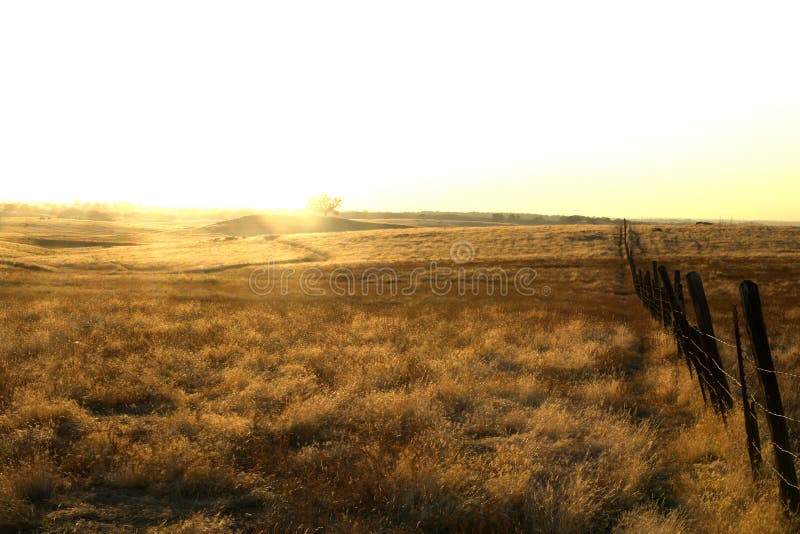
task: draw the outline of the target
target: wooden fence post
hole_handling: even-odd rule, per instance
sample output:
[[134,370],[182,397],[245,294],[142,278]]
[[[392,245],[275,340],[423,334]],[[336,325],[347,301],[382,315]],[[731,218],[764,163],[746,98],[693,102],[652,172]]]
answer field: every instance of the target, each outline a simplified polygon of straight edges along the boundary
[[[632,277],[635,283],[637,280],[637,271],[635,263],[628,244],[626,243],[626,255]],[[638,282],[641,282],[640,277]]]
[[[650,277],[650,310],[655,320],[657,317],[658,311],[657,304],[657,296],[658,292],[657,287],[657,282],[653,276]],[[649,270],[646,274],[651,274]]]
[[638,280],[639,284],[637,284],[637,274],[635,262],[633,258],[628,240],[627,233],[627,228],[624,235],[624,246],[626,258],[631,272],[631,274],[637,294],[640,296],[639,291],[640,280]]
[[779,485],[781,499],[789,508],[791,512],[796,513],[800,510],[800,495],[791,446],[778,383],[771,354],[766,327],[763,316],[758,286],[754,282],[747,280],[739,284],[744,318],[751,346],[757,362],[758,374],[765,395],[767,420],[771,436],[776,467],[780,478]]
[[669,330],[672,323],[672,319],[671,304],[668,302],[666,293],[664,289],[664,285],[662,283],[661,290],[661,312],[663,325],[665,329]]
[[627,237],[628,229],[627,222],[627,221],[624,217],[623,222],[623,237],[624,235],[623,243],[625,246],[626,252],[627,250],[627,242],[628,244]]
[[[675,270],[674,275],[673,296],[676,297],[680,291],[680,298],[671,299],[671,305],[679,314],[684,314],[683,303],[679,301],[682,297],[681,279],[680,270]],[[673,312],[673,326],[677,334],[679,325],[676,321],[675,315]],[[678,350],[679,356],[683,356],[682,344],[678,343]],[[690,368],[690,374],[691,372],[691,366]]]
[[654,314],[658,321],[663,325],[664,321],[663,312],[663,301],[661,288],[661,284],[659,282],[660,278],[658,270],[658,265],[657,261],[652,261],[653,275],[654,303]]
[[710,369],[713,364],[710,363],[706,354],[702,349],[699,330],[689,325],[687,320],[686,326],[687,330],[687,342],[686,347],[690,352],[692,360],[695,364],[701,386],[701,391],[703,395],[704,403],[708,401],[706,393],[707,391],[713,406],[717,408],[719,403],[714,385],[714,381],[710,373]]
[[707,357],[710,373],[713,379],[713,386],[716,391],[719,412],[723,415],[734,405],[716,342],[711,316],[700,275],[696,272],[690,272],[686,278],[693,303],[700,336],[700,345]]
[[669,329],[671,321],[669,306],[664,289],[664,284],[660,282],[660,275],[659,271],[660,267],[657,261],[653,261],[654,276],[657,286],[656,293],[657,291],[657,298],[656,305],[658,318],[664,328]]
[[641,289],[640,298],[641,302],[643,303],[645,302],[646,294],[646,289],[644,277],[641,269],[638,269],[638,278],[640,285],[640,291]]
[[650,271],[646,271],[644,276],[645,294],[646,299],[645,304],[652,316],[653,311],[652,302],[653,286]]
[[737,353],[737,358],[739,377],[741,388],[742,401],[749,459],[754,480],[758,479],[759,469],[762,462],[761,452],[760,450],[761,446],[757,419],[753,400],[749,398],[747,387],[743,363],[743,353],[739,325],[737,305],[733,305],[733,319],[734,331]]
[[675,277],[676,283],[675,288],[675,292],[678,299],[678,303],[680,307],[681,313],[686,317],[686,310],[684,294],[683,287],[680,276],[680,271],[676,270],[675,273]]
[[678,344],[686,358],[686,363],[691,376],[692,374],[692,365],[695,368],[704,402],[707,403],[707,400],[704,381],[705,374],[696,360],[697,355],[690,345],[689,340],[689,327],[685,316],[680,311],[678,307],[678,299],[672,287],[665,267],[659,266],[659,272],[666,291],[673,317],[674,334]]
[[[683,355],[682,342],[677,319],[678,314],[677,301],[665,267],[662,264],[658,269],[658,273],[662,281],[662,291],[663,295],[662,302],[662,307],[664,318],[664,323],[665,329],[670,330],[675,338],[678,358]],[[691,374],[691,366],[689,368]]]

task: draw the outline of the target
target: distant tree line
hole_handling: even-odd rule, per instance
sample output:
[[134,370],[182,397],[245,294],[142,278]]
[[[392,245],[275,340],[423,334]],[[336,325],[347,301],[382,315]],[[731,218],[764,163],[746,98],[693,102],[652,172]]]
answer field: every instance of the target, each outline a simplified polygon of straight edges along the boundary
[[[76,202],[70,204],[50,203],[0,203],[0,217],[8,216],[65,218],[103,221],[141,219],[176,220],[187,220],[212,216],[219,219],[232,218],[261,213],[259,210],[241,209],[192,209],[188,208],[172,209],[149,207],[123,202]],[[342,202],[341,198],[322,194],[311,199],[308,206],[310,210],[323,215],[337,214],[345,218],[360,219],[414,219],[456,221],[487,222],[526,225],[596,224],[621,224],[621,219],[575,215],[549,215],[521,213],[449,212],[425,211],[419,212],[357,211],[338,211]]]
[[495,222],[519,222],[519,215],[512,213],[505,214],[501,213],[492,213],[492,220]]
[[346,218],[369,219],[414,219],[481,222],[500,222],[512,224],[527,225],[589,224],[622,224],[622,219],[603,217],[595,217],[576,215],[549,215],[525,213],[497,213],[475,212],[441,212],[433,211],[411,212],[398,212],[342,211],[341,216]]
[[43,203],[42,204],[8,203],[0,204],[0,216],[45,217],[82,219],[104,221],[114,220],[118,218],[114,211],[119,212],[132,205],[123,206],[116,204],[110,204],[106,202],[75,202],[71,204]]

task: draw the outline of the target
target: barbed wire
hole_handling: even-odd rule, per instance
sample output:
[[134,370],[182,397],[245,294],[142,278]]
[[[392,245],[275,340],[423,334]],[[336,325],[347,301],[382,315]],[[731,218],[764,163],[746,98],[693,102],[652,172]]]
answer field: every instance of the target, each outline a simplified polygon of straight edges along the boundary
[[[741,347],[742,355],[747,360],[752,363],[757,371],[786,376],[795,379],[800,380],[800,373],[795,373],[787,371],[772,369],[772,370],[763,368],[758,365],[753,354],[746,347]],[[734,349],[739,349],[734,341],[727,340],[718,336],[697,330],[700,335],[708,338],[724,346]],[[657,307],[661,308],[661,300],[649,298],[643,293],[639,298],[651,309]],[[675,313],[688,321],[685,313],[680,309],[673,309],[671,304],[667,304],[667,308],[671,313]],[[652,289],[660,292],[663,291],[663,287],[656,287]]]
[[800,490],[800,486],[791,483],[777,470],[772,466],[770,464],[770,469],[788,486],[789,486],[798,490]]
[[[763,368],[758,365],[753,354],[743,346],[740,348],[734,343],[702,331],[694,327],[690,326],[698,335],[703,336],[732,349],[741,350],[743,357],[754,365],[755,370],[768,373],[787,376],[795,379],[800,380],[800,374],[781,370]],[[680,310],[672,310],[685,319],[686,317],[684,313]]]
[[[792,372],[761,368],[753,355],[737,341],[733,341],[702,331],[691,325],[683,309],[677,309],[664,297],[665,288],[659,285],[658,275],[650,279],[650,283],[646,284],[640,276],[642,270],[637,270],[631,246],[634,236],[639,240],[631,227],[627,227],[627,232],[622,234],[625,253],[629,263],[636,295],[656,320],[661,315],[664,328],[669,328],[676,339],[679,352],[692,352],[686,355],[691,370],[691,365],[695,366],[701,386],[705,385],[712,396],[712,402],[720,402],[716,397],[721,392],[726,393],[736,405],[736,397],[720,378],[705,362],[711,362],[719,372],[744,393],[745,387],[739,379],[725,370],[723,361],[711,356],[698,344],[697,339],[709,339],[722,346],[736,350],[739,356],[751,363],[756,372],[784,376],[800,380],[800,374]],[[777,417],[796,424],[800,424],[800,419],[771,411],[750,392],[740,400],[748,411],[758,408],[767,416]],[[770,439],[767,443],[771,443],[775,450],[790,456],[793,462],[800,461],[800,455],[779,445]],[[800,491],[800,485],[789,482],[781,472],[769,463],[769,469],[787,486]],[[763,458],[762,448],[756,445],[748,435],[748,441]],[[684,330],[684,325],[689,327],[689,336]],[[664,317],[664,313],[668,313],[672,316]]]
[[[688,341],[699,351],[705,356],[707,360],[712,362],[722,373],[730,379],[737,385],[740,387],[742,386],[741,382],[736,378],[727,372],[715,359],[710,357],[702,348],[698,346],[694,340],[688,336],[682,335],[682,337]],[[703,365],[710,372],[712,371]],[[726,391],[730,394],[732,392]]]
[[[742,383],[735,377],[729,373],[703,350],[694,340],[687,336],[681,335],[683,339],[691,343],[700,353],[704,355],[706,360],[711,362],[729,379],[741,389]],[[800,419],[785,415],[776,413],[770,410],[760,402],[756,398],[751,392],[748,396],[749,400],[766,414],[784,419],[792,422],[796,424],[800,424]],[[735,399],[733,393],[721,383],[711,384],[705,377],[701,377],[708,387],[718,387]],[[710,374],[712,373],[711,369],[703,363],[702,359],[696,358],[692,361],[700,366]]]
[[785,449],[773,441],[771,440],[768,442],[770,443],[776,448],[784,453],[789,455],[793,457],[794,460],[796,460],[800,461],[800,456],[799,456],[791,451]]
[[[712,363],[724,376],[741,389],[743,385],[739,379],[727,371],[713,358],[692,338],[680,332],[679,328],[674,333],[679,339],[689,343],[697,353],[705,358],[692,358],[692,363],[702,368],[709,375],[713,377],[714,373],[703,361],[704,359]],[[766,414],[784,419],[800,425],[800,419],[771,411],[751,393],[747,396],[753,404]],[[712,390],[719,389],[734,399],[738,397],[719,380],[711,381],[700,372],[700,378],[707,387]],[[752,356],[742,347],[742,354],[753,363],[756,371],[778,374],[800,379],[800,375],[789,372],[765,369],[758,366]],[[694,327],[690,326],[691,331],[700,336],[704,336],[729,347],[739,349],[736,345],[718,337],[703,332]],[[661,304],[657,301],[645,298],[644,301],[653,304]],[[678,314],[683,315],[680,310],[675,310]]]
[[[770,470],[776,474],[778,478],[782,480],[787,485],[793,488],[800,490],[800,486],[791,483],[777,470],[769,459],[764,454],[763,448],[754,443],[750,442],[758,453],[763,462],[766,463]],[[789,451],[787,451],[770,440],[768,442],[780,450],[791,455],[796,459],[800,460],[800,457]]]
[[[741,350],[742,356],[752,363],[756,371],[769,373],[791,377],[800,380],[800,373],[771,369],[766,369],[758,366],[753,355],[744,347],[740,347],[734,342],[699,330],[690,326],[698,335],[706,337],[724,346],[734,349]],[[639,290],[639,299],[650,308],[661,307],[663,302],[659,299],[649,298],[641,289],[646,286],[639,284],[635,284],[635,289]],[[681,309],[674,309],[671,304],[667,304],[669,311],[683,318],[688,322],[686,315]],[[734,377],[721,368],[719,369],[741,387],[741,383]],[[651,289],[661,294],[664,290],[663,286],[656,286]],[[703,349],[699,347],[691,340],[694,346],[699,350],[707,357],[708,356]],[[630,227],[628,230],[629,235],[633,235],[633,231]],[[630,249],[625,249],[631,259]]]
[[793,418],[784,414],[779,414],[771,411],[766,407],[758,401],[756,399],[752,399],[755,405],[759,407],[763,411],[767,414],[776,417],[798,424],[800,424],[800,419]]

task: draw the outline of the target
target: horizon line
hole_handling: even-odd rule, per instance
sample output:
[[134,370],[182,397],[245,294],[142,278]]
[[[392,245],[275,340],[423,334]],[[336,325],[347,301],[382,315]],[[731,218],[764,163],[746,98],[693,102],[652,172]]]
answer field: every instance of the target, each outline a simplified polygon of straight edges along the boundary
[[[596,219],[628,220],[630,222],[688,222],[749,223],[769,223],[800,224],[800,220],[761,218],[746,219],[730,217],[686,217],[664,216],[629,217],[603,215],[589,215],[578,213],[553,213],[498,210],[448,210],[426,209],[372,209],[350,208],[337,210],[341,213],[356,212],[370,213],[411,214],[437,213],[442,214],[479,214],[483,215],[502,214],[524,215],[548,217],[582,217]],[[154,211],[207,211],[211,212],[228,211],[248,211],[266,213],[276,212],[293,213],[309,211],[305,208],[276,208],[244,206],[208,206],[170,205],[114,200],[116,201],[103,201],[95,200],[64,202],[50,201],[12,200],[4,199],[0,201],[0,206],[9,205],[23,205],[35,207],[55,206],[67,208],[74,207],[89,207],[96,204],[113,209],[115,205],[127,206],[141,210]]]

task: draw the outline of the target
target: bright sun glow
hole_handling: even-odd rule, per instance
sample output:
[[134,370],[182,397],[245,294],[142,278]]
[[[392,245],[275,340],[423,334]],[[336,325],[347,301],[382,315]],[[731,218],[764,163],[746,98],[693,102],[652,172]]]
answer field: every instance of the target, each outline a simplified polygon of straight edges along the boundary
[[3,200],[123,200],[150,204],[196,206],[299,207],[314,193],[325,191],[344,197],[346,209],[517,211],[601,215],[800,219],[800,72],[797,68],[800,10],[792,3],[673,2],[669,3],[617,2],[488,3],[473,8],[462,3],[292,2],[4,2],[0,8],[0,169]]

